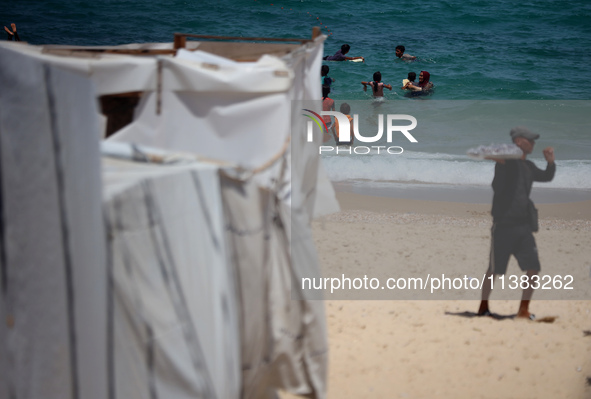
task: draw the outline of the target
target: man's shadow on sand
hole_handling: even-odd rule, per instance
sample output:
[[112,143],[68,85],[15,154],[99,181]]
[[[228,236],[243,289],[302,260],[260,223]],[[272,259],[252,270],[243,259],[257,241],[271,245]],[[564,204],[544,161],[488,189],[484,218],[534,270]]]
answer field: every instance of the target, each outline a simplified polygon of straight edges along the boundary
[[479,313],[466,311],[462,312],[451,312],[447,311],[446,310],[445,315],[455,316],[467,318],[482,318],[489,317],[498,320],[514,319],[516,316],[516,314],[508,315],[502,315],[494,313],[491,313],[487,315],[481,315],[477,314]]
[[[517,314],[506,315],[502,315],[494,313],[489,313],[485,315],[479,315],[478,313],[466,311],[462,312],[449,312],[447,311],[443,314],[447,315],[468,318],[483,318],[487,317],[491,318],[495,320],[505,320],[510,319],[515,321]],[[544,323],[552,323],[556,320],[557,316],[546,316],[541,318],[537,318],[532,315],[531,321],[539,322]]]

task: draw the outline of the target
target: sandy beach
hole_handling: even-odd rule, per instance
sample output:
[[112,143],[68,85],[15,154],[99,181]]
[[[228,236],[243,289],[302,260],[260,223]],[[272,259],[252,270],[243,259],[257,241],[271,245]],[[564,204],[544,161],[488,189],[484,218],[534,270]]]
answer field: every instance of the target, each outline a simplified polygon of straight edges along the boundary
[[[326,307],[330,345],[329,398],[591,398],[591,303],[588,290],[580,291],[576,300],[536,300],[540,291],[535,294],[530,309],[538,317],[557,316],[553,324],[513,319],[519,300],[499,300],[495,291],[491,298],[491,310],[501,318],[475,317],[480,291],[471,292],[472,300],[428,300],[428,294],[419,293],[409,300],[371,300],[373,294],[367,290],[356,290],[333,299],[327,294]],[[486,269],[490,242],[490,205],[374,197],[348,192],[337,192],[342,212],[313,221],[313,231],[324,276],[374,276],[383,279],[385,270],[392,275],[421,275],[421,265],[434,264],[450,275],[459,276],[468,273],[481,276]],[[585,287],[589,287],[591,262],[591,201],[539,205],[541,230],[536,234],[543,274],[570,274]],[[516,263],[512,258],[507,274],[522,275]],[[518,299],[522,291],[515,290]]]

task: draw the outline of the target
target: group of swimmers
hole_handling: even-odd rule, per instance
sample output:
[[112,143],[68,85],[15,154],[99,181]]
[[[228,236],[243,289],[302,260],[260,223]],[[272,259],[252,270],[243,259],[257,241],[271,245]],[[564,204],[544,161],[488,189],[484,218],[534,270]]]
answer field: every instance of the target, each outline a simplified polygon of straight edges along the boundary
[[419,75],[419,79],[418,83],[415,83],[416,73],[412,72],[408,73],[408,78],[403,80],[403,85],[401,88],[402,90],[423,91],[427,91],[431,90],[434,86],[432,82],[430,82],[430,73],[426,71],[421,71]]
[[[415,82],[416,78],[416,73],[411,71],[408,75],[408,78],[403,80],[402,90],[408,90],[412,92],[429,92],[434,86],[432,82],[430,82],[430,73],[426,71],[421,71],[419,75],[419,79],[418,83]],[[368,85],[372,88],[374,97],[383,97],[383,89],[386,88],[392,91],[392,86],[389,84],[384,84],[381,80],[381,73],[378,71],[373,74],[373,81],[365,82],[367,81],[361,81],[364,91],[366,91]]]
[[[402,90],[408,91],[412,95],[429,93],[434,86],[430,79],[430,74],[426,71],[420,71],[417,83],[415,81],[417,77],[415,72],[408,73],[408,78],[403,80]],[[335,80],[328,76],[330,69],[328,65],[322,65],[321,70],[323,111],[335,111],[335,101],[329,97],[332,84]],[[364,91],[367,91],[367,86],[371,87],[373,96],[379,98],[384,97],[384,89],[392,90],[392,85],[383,83],[381,73],[378,71],[373,74],[373,81],[361,81]],[[324,136],[324,142],[329,141],[332,137],[338,145],[353,145],[353,132],[351,132],[351,142],[339,142],[339,133],[338,120],[334,120],[329,116],[322,116],[328,128],[328,132]],[[364,57],[351,57],[347,56],[351,47],[347,44],[343,44],[340,49],[332,56],[326,56],[322,59],[329,61],[344,61],[349,60],[353,61],[358,60],[364,61]],[[400,45],[395,48],[396,57],[406,61],[415,61],[417,57],[405,53],[405,47]],[[345,115],[352,121],[350,104],[343,103],[340,107],[339,111]],[[354,127],[351,122],[351,129]]]
[[[419,75],[419,81],[415,83],[416,77],[416,72],[410,72],[407,79],[404,79],[401,89],[410,92],[410,94],[425,94],[431,91],[434,86],[430,79],[430,74],[426,71],[421,71]],[[367,91],[367,86],[370,86],[374,97],[384,97],[383,88],[392,90],[392,85],[383,83],[381,73],[378,71],[373,74],[373,81],[361,81],[364,91]],[[363,57],[350,57],[346,56],[351,48],[348,44],[343,44],[340,50],[336,52],[334,56],[326,56],[322,59],[332,61],[359,60],[365,61]],[[406,47],[399,45],[395,49],[395,53],[396,57],[406,61],[413,61],[418,58],[404,52]],[[321,72],[323,88],[328,87],[330,94],[330,87],[334,79],[328,77],[329,67],[323,64]],[[323,98],[327,97],[323,93]]]
[[[430,73],[426,71],[421,71],[419,75],[419,81],[415,83],[416,77],[416,72],[408,72],[408,78],[403,80],[402,90],[408,90],[414,92],[429,92],[434,86],[432,82],[430,82]],[[383,89],[386,88],[392,91],[392,85],[381,82],[382,77],[380,72],[378,71],[373,74],[373,81],[365,82],[367,81],[361,81],[364,91],[366,91],[368,85],[372,88],[374,97],[383,97]]]
[[[346,56],[350,49],[350,44],[343,44],[340,49],[332,56],[325,56],[322,60],[333,61],[343,61],[348,60],[352,61],[359,60],[364,61],[364,57],[359,56],[357,57],[350,57]],[[409,54],[405,53],[405,46],[401,45],[397,45],[395,49],[395,53],[396,57],[406,61],[412,61],[418,58]]]

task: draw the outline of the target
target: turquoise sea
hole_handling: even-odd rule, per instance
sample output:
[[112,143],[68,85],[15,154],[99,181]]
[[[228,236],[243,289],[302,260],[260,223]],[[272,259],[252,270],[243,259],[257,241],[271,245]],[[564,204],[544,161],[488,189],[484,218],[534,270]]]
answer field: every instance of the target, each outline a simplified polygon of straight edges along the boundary
[[[487,187],[492,179],[493,163],[469,160],[465,155],[467,149],[476,145],[509,142],[508,131],[516,124],[526,125],[542,135],[531,158],[543,168],[542,147],[555,146],[559,169],[554,181],[534,190],[568,190],[576,194],[572,198],[591,198],[591,12],[591,2],[584,0],[561,2],[546,0],[515,2],[506,0],[388,1],[325,0],[321,1],[204,0],[164,1],[144,0],[46,1],[21,0],[0,5],[2,24],[16,23],[21,39],[33,44],[109,45],[137,42],[171,42],[174,32],[249,37],[310,37],[313,26],[320,26],[326,36],[325,55],[334,54],[344,42],[351,45],[350,56],[365,56],[365,63],[329,62],[330,76],[335,79],[331,96],[338,103],[353,102],[361,116],[360,128],[366,132],[376,128],[376,117],[381,113],[402,113],[417,116],[416,144],[396,143],[404,148],[404,153],[396,156],[369,154],[365,156],[326,156],[325,163],[331,179],[351,186],[375,188],[420,183],[435,185]],[[429,71],[436,87],[433,96],[408,99],[399,88],[408,72]],[[376,107],[370,92],[363,92],[360,81],[371,80],[374,71],[381,71],[384,82],[394,85],[394,90],[386,92],[386,100]],[[400,44],[406,45],[406,52],[420,58],[414,62],[404,62],[394,57],[394,47]]]

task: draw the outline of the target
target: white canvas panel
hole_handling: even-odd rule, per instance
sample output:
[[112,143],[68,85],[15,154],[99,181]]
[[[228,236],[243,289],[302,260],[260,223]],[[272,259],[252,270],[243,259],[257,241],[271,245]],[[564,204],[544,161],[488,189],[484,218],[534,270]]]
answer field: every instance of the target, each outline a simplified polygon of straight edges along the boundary
[[[19,47],[0,47],[0,130],[3,230],[3,292],[0,305],[11,320],[0,340],[8,356],[0,362],[0,374],[6,378],[7,391],[19,397],[67,398],[71,397],[106,398],[108,390],[106,348],[106,273],[100,197],[99,158],[92,84],[86,79],[16,52]],[[77,112],[69,112],[75,105]]]
[[243,93],[273,93],[286,91],[293,85],[293,73],[282,60],[274,56],[264,55],[256,62],[238,62],[222,57],[197,50],[193,52],[185,50],[179,50],[175,59],[163,59],[165,71],[165,87],[169,90],[220,92]]
[[[245,398],[273,398],[275,389],[280,389],[314,398],[324,398],[326,394],[326,384],[328,351],[323,305],[322,301],[307,301],[292,291],[292,278],[300,278],[303,272],[308,276],[319,276],[318,263],[307,220],[300,215],[300,222],[292,225],[290,208],[284,203],[276,202],[272,192],[258,188],[252,181],[240,182],[224,177],[222,181],[222,196],[226,210],[228,242],[238,278],[242,319],[241,329],[243,394]],[[295,237],[297,242],[290,241]]]
[[[291,148],[290,169],[293,195],[289,198],[291,206],[297,209],[304,208],[310,218],[325,215],[340,210],[332,186],[326,175],[317,151],[321,141],[321,137],[315,137],[314,145],[306,145],[305,128],[305,119],[301,117],[303,101],[321,99],[321,89],[319,73],[322,64],[323,44],[326,36],[320,36],[315,41],[283,57],[288,66],[294,70],[295,82],[289,94],[292,101]],[[322,108],[316,108],[314,112],[320,112]],[[314,102],[320,105],[320,101]]]
[[264,398],[273,392],[270,379],[273,343],[271,337],[270,320],[273,316],[269,311],[269,265],[265,262],[268,255],[268,234],[272,195],[269,191],[261,189],[251,182],[242,182],[222,177],[221,186],[227,227],[226,234],[231,255],[229,259],[236,273],[238,286],[240,313],[241,353],[242,393],[244,398]]
[[170,398],[211,397],[237,397],[240,390],[240,364],[237,303],[233,269],[229,268],[217,167],[195,163],[183,166],[162,166],[111,160],[105,160],[104,179],[106,185],[105,204],[108,220],[114,282],[115,367],[117,393],[123,397],[140,397],[144,394]]
[[288,135],[290,106],[285,93],[266,95],[254,95],[230,93],[163,92],[162,97],[163,110],[160,115],[156,114],[156,96],[153,92],[143,97],[138,107],[135,121],[112,136],[108,140],[127,142],[166,149],[172,151],[187,152],[223,161],[227,161],[248,168],[255,168],[262,165],[281,152]]
[[[17,51],[41,62],[72,73],[89,78],[93,82],[96,95],[111,94],[150,90],[156,90],[156,59],[152,57],[136,57],[128,55],[104,54],[89,55],[88,53],[68,56],[47,52],[43,52],[44,46],[30,46],[18,43],[0,43],[0,47],[13,48]],[[59,49],[60,45],[51,47]]]

